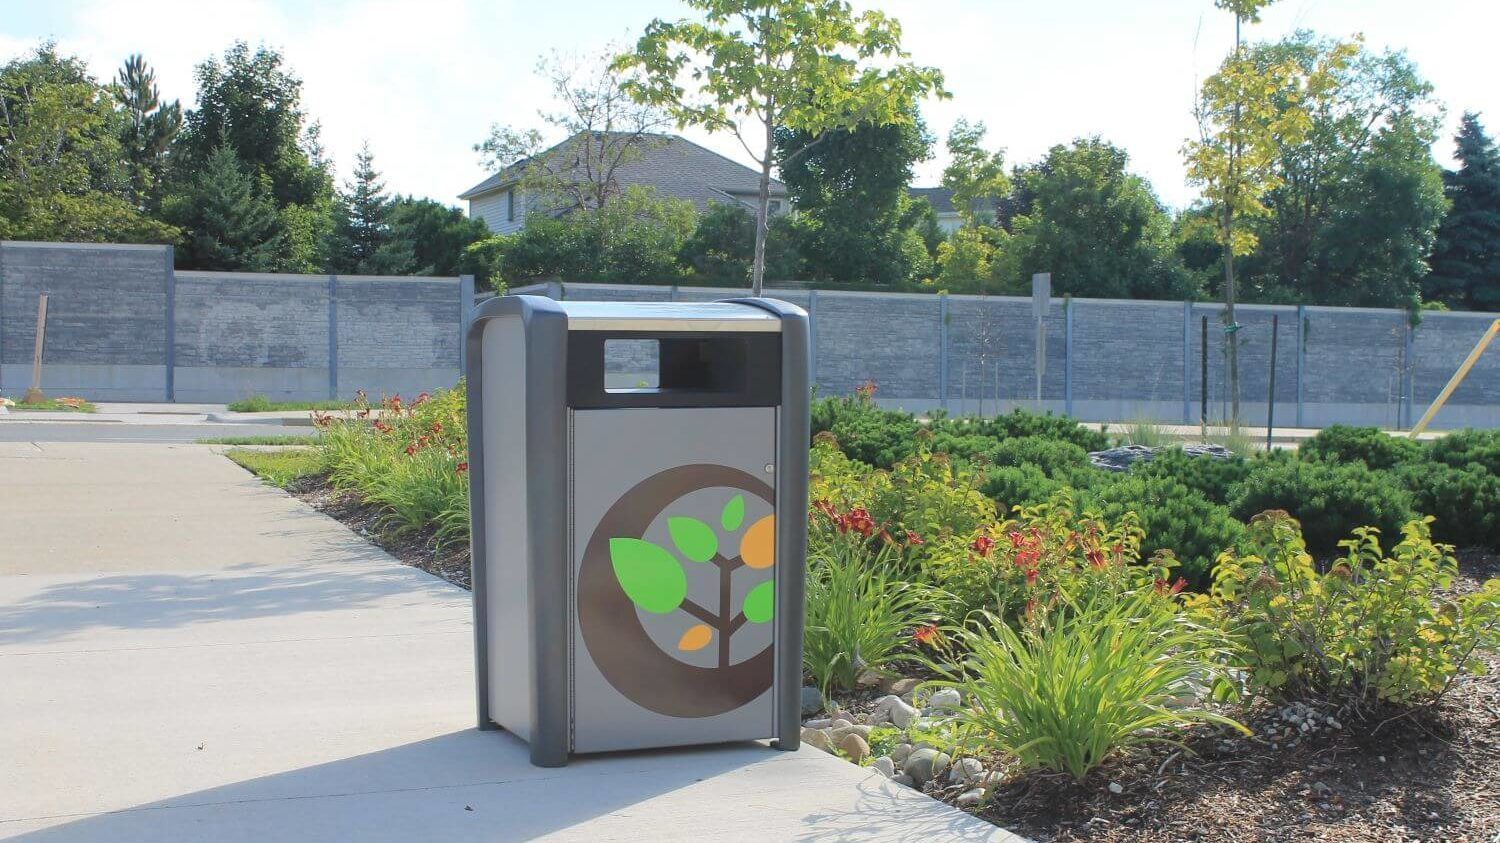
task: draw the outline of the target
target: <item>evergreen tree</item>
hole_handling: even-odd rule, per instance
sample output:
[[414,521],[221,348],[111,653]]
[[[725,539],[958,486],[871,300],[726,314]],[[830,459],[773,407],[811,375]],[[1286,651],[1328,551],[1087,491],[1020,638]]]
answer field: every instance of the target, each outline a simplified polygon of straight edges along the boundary
[[284,232],[274,203],[259,187],[231,148],[225,143],[208,156],[203,167],[186,190],[169,198],[164,210],[166,216],[189,232],[181,249],[176,253],[181,268],[264,271],[276,268],[278,254],[283,247]]
[[[353,177],[339,197],[342,213],[337,223],[336,236],[335,263],[338,271],[371,274],[381,274],[407,271],[414,260],[409,244],[405,249],[395,248],[388,219],[392,205],[373,162],[373,155],[367,142],[357,155]],[[403,255],[408,258],[406,266],[393,266]]]
[[1456,140],[1460,169],[1444,173],[1444,189],[1452,208],[1439,229],[1436,247],[1430,260],[1431,273],[1424,281],[1424,298],[1443,302],[1458,308],[1500,312],[1500,151],[1485,132],[1476,113],[1465,113]]
[[141,55],[135,54],[128,58],[119,72],[112,90],[126,117],[120,136],[122,150],[128,162],[132,199],[140,206],[148,204],[160,179],[165,154],[182,125],[182,109],[177,101],[166,103],[161,101],[153,70],[145,63]]

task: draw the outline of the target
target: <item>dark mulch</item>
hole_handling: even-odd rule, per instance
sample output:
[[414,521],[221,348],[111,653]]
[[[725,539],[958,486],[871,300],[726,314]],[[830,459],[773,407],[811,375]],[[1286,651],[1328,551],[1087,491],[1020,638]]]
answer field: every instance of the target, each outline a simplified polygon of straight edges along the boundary
[[[1436,707],[1412,712],[1338,718],[1340,729],[1326,727],[1307,737],[1283,721],[1278,706],[1260,703],[1245,715],[1255,735],[1246,739],[1219,729],[1195,729],[1183,750],[1169,744],[1138,751],[1096,770],[1081,784],[1068,776],[1033,774],[1006,781],[980,811],[986,819],[1039,841],[1394,841],[1500,841],[1500,656],[1488,655],[1489,675],[1463,678]],[[1471,590],[1477,581],[1500,574],[1500,556],[1464,552],[1456,590]]]
[[359,501],[354,495],[334,489],[321,477],[313,477],[294,483],[287,491],[322,512],[339,521],[384,550],[402,563],[429,572],[465,589],[470,589],[471,577],[469,546],[463,542],[450,542],[440,547],[431,528],[396,535],[382,523],[383,508]]

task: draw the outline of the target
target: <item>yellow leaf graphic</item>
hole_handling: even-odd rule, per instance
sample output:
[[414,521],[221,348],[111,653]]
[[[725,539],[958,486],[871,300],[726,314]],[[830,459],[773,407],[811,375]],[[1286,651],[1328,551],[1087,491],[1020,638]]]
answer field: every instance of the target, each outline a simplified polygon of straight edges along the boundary
[[685,651],[697,651],[711,643],[713,632],[707,625],[700,623],[690,628],[683,634],[678,643],[679,649]]
[[744,564],[753,569],[762,569],[771,567],[775,560],[775,535],[774,516],[768,515],[755,522],[745,532],[741,542],[740,557]]

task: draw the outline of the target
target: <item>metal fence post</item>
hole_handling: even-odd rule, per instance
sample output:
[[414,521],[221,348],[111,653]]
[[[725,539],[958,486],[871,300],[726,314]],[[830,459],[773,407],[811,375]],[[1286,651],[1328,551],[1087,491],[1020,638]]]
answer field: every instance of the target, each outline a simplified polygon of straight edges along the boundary
[[1305,342],[1305,333],[1306,317],[1305,305],[1298,304],[1296,313],[1297,323],[1295,334],[1295,339],[1297,347],[1296,356],[1296,426],[1300,428],[1304,427]]
[[1191,379],[1191,353],[1192,301],[1185,299],[1183,317],[1183,371],[1182,375],[1183,389],[1183,425],[1191,424],[1191,406],[1192,402]]
[[1074,310],[1076,304],[1070,294],[1064,298],[1065,327],[1064,348],[1065,353],[1064,368],[1064,387],[1065,415],[1073,416],[1073,342]]
[[817,289],[809,290],[808,309],[809,337],[809,378],[812,389],[816,391],[818,384],[818,350]]
[[475,279],[473,275],[459,275],[460,303],[460,332],[458,344],[459,352],[459,379],[466,377],[467,371],[467,338],[475,303],[476,290],[475,285]]
[[175,403],[175,301],[176,291],[174,262],[175,248],[169,244],[164,250],[164,293],[165,297],[164,318],[165,322],[164,379],[165,401]]
[[1411,424],[1412,394],[1414,390],[1414,338],[1415,328],[1408,317],[1403,337],[1403,341],[1400,402],[1398,406],[1398,426],[1402,429],[1407,429]]
[[328,278],[327,294],[328,298],[328,388],[330,400],[337,400],[339,387],[338,380],[338,363],[339,355],[338,332],[338,296],[337,275],[330,274]]
[[939,309],[938,340],[939,364],[939,398],[942,409],[946,412],[948,408],[948,382],[949,378],[948,341],[949,304],[947,293],[938,293]]

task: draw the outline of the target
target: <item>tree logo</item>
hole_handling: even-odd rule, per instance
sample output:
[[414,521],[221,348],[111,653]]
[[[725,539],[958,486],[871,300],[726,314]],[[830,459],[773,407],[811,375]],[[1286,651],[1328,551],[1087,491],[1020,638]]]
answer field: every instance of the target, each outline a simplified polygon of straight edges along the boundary
[[[722,465],[696,464],[668,469],[643,480],[614,503],[599,522],[584,551],[577,582],[578,621],[587,649],[606,680],[623,695],[650,711],[673,717],[707,717],[730,711],[755,699],[772,686],[774,658],[769,625],[774,615],[775,515],[748,518],[747,511],[773,508],[774,492],[768,484],[745,472]],[[767,642],[753,653],[735,646],[737,632],[745,639]]]

